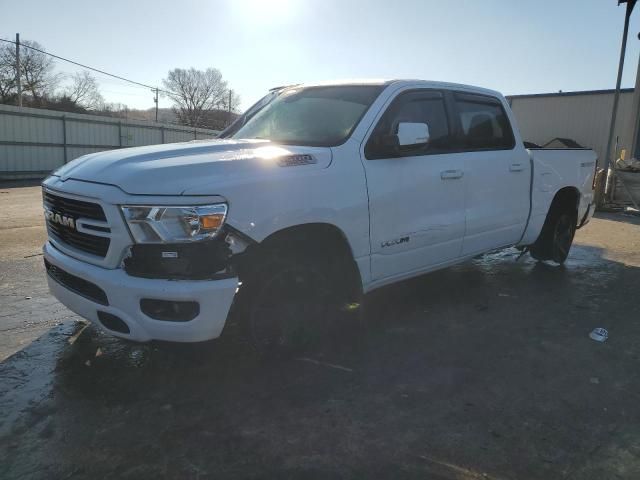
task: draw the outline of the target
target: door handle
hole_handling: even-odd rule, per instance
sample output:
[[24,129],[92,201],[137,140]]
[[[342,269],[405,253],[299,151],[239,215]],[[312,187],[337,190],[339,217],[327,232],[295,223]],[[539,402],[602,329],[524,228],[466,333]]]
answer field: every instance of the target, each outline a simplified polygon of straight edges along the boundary
[[525,167],[524,166],[523,164],[519,163],[514,163],[510,165],[509,170],[512,172],[516,172],[523,171]]
[[463,177],[463,171],[461,170],[444,170],[446,171],[442,171],[440,175],[442,180],[453,179],[458,179]]

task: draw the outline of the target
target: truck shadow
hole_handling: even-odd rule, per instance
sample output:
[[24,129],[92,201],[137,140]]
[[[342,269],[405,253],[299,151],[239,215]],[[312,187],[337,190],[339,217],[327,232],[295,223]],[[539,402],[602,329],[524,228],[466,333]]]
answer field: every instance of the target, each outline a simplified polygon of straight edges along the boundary
[[[562,478],[572,472],[623,471],[640,467],[637,457],[628,456],[640,439],[637,370],[640,353],[640,327],[627,288],[640,280],[639,269],[604,259],[599,248],[575,246],[565,267],[557,267],[518,257],[515,249],[483,256],[468,263],[375,291],[367,299],[363,325],[348,325],[315,350],[291,358],[267,361],[253,354],[234,331],[218,341],[197,346],[137,345],[108,337],[90,326],[61,334],[56,352],[47,354],[56,363],[32,370],[50,380],[49,390],[11,420],[10,436],[0,437],[12,476],[35,470],[58,476],[76,473],[80,476],[218,478],[325,478],[329,477],[466,478]],[[589,330],[603,325],[612,332],[609,342],[599,345],[588,338]],[[595,450],[606,453],[597,461],[589,456]],[[8,407],[10,395],[0,401]]]

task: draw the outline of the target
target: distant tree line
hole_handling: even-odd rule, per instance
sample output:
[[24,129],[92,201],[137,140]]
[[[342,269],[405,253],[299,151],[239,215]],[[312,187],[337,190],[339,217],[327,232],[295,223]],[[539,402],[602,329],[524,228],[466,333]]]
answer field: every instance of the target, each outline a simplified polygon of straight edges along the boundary
[[[125,104],[105,102],[96,79],[88,70],[69,75],[56,72],[53,58],[44,53],[28,48],[20,48],[20,72],[23,107],[43,108],[78,113],[85,113],[150,120],[155,120],[155,109],[141,110],[129,109]],[[222,129],[237,117],[237,112],[240,102],[238,95],[232,92],[220,71],[214,68],[203,70],[178,68],[170,71],[163,81],[164,90],[160,93],[173,102],[172,110],[160,109],[158,119],[162,121],[203,128]],[[0,47],[0,103],[14,105],[18,104],[16,46],[2,43]],[[22,45],[44,51],[44,47],[36,42],[26,40]]]

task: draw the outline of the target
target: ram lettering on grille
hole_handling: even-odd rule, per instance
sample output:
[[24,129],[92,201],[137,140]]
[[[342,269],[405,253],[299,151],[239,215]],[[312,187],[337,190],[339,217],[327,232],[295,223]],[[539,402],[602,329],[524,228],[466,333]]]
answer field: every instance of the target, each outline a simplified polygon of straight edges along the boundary
[[45,208],[45,218],[52,223],[56,223],[69,228],[75,229],[75,222],[74,218],[59,214]]

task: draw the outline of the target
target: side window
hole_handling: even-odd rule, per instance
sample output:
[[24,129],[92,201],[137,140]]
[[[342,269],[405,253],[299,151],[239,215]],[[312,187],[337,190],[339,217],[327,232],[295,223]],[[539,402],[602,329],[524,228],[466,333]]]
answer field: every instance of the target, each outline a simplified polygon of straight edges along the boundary
[[511,149],[515,146],[514,137],[507,116],[500,102],[496,99],[479,95],[455,94],[455,100],[456,108],[458,112],[462,130],[461,135],[461,147],[466,150],[488,150]]
[[[413,91],[400,94],[388,108],[379,121],[365,147],[365,155],[367,159],[390,158],[396,157],[425,155],[450,151],[452,147],[451,136],[444,98],[439,92],[427,91]],[[407,146],[402,146],[398,137],[400,123],[407,124],[422,124],[426,125],[427,136],[424,143]]]

